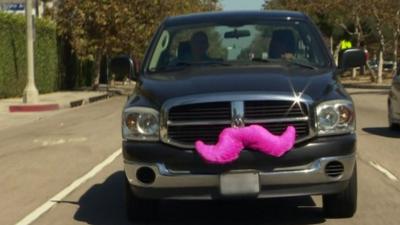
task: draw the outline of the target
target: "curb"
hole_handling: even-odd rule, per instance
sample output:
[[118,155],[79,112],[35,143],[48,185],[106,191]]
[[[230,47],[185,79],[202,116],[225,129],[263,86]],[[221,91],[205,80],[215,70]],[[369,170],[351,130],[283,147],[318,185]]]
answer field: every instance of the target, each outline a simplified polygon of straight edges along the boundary
[[391,86],[389,85],[381,85],[365,84],[360,84],[342,83],[342,84],[345,88],[349,88],[366,89],[382,89],[387,90],[391,88]]
[[50,111],[59,110],[60,108],[58,104],[26,104],[24,105],[10,105],[9,108],[9,112],[39,112]]
[[123,88],[111,87],[107,90],[110,94],[111,93],[115,95],[125,95],[129,96],[133,91],[133,88]]
[[73,108],[81,106],[110,98],[111,97],[115,95],[112,93],[104,93],[106,94],[102,94],[95,96],[75,100],[62,104],[58,103],[46,104],[30,104],[10,105],[9,108],[9,112],[13,113],[16,112],[38,112],[53,111],[61,109],[69,108]]
[[98,101],[107,99],[113,96],[115,94],[111,93],[105,93],[107,94],[102,94],[100,95],[87,98],[80,99],[72,101],[67,104],[63,107],[61,108],[73,108],[78,107],[89,104],[93,103]]

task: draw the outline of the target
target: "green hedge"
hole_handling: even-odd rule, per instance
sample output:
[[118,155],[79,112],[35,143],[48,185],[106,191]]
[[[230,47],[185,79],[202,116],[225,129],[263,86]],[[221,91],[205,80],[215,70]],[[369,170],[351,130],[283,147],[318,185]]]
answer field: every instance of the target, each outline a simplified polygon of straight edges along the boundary
[[[21,96],[25,87],[26,83],[26,24],[24,15],[18,15],[0,12],[0,98]],[[35,79],[36,85],[41,94],[55,91],[59,89],[60,76],[59,67],[59,63],[56,28],[55,24],[49,21],[40,19],[36,19],[36,38],[34,46],[35,58]]]

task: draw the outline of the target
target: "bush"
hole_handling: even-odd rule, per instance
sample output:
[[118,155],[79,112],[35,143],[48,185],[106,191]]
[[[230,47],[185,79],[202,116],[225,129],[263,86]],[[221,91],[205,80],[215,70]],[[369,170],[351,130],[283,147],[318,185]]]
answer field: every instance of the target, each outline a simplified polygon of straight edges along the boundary
[[[24,15],[18,15],[0,12],[0,98],[21,96],[25,87],[27,76],[26,69],[27,65],[26,58],[26,23]],[[59,89],[60,74],[59,69],[59,61],[57,45],[56,25],[50,21],[42,19],[36,19],[36,39],[34,44],[35,76],[35,83],[41,94],[55,91]]]

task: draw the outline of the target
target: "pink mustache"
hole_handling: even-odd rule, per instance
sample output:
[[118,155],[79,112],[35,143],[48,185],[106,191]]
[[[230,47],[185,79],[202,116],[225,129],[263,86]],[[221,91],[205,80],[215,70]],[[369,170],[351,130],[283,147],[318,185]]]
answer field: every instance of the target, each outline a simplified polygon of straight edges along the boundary
[[245,148],[250,148],[275,157],[280,157],[291,149],[295,143],[296,135],[296,129],[292,126],[288,126],[282,135],[278,136],[272,134],[262,126],[256,125],[251,125],[251,126],[240,128],[226,128],[220,133],[218,143],[215,145],[206,145],[201,140],[195,141],[195,148],[205,161],[212,164],[224,164],[232,162],[238,158],[241,151]]

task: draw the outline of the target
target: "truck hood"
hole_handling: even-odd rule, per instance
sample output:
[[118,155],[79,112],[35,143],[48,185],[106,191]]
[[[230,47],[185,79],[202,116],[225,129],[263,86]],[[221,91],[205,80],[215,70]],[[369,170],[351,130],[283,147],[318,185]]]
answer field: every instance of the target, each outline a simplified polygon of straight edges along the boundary
[[[331,95],[346,95],[344,90],[338,92],[337,89],[342,89],[333,75],[333,69],[320,69],[316,70],[306,69],[291,69],[281,66],[274,67],[258,67],[252,68],[246,67],[226,68],[224,67],[187,69],[177,72],[172,72],[142,76],[138,83],[137,87],[133,96],[142,96],[139,98],[145,98],[148,103],[153,105],[158,108],[167,100],[171,98],[199,94],[214,94],[230,92],[286,92],[290,93],[297,92],[303,92],[315,101],[319,101],[323,96],[325,100]],[[133,97],[128,105],[134,104],[141,99]],[[336,98],[339,96],[331,96],[331,98]]]

